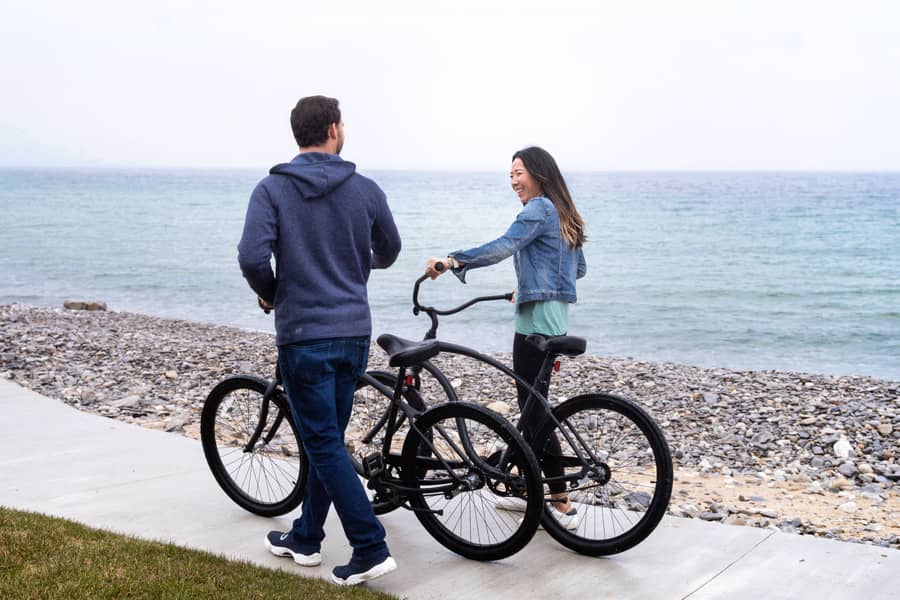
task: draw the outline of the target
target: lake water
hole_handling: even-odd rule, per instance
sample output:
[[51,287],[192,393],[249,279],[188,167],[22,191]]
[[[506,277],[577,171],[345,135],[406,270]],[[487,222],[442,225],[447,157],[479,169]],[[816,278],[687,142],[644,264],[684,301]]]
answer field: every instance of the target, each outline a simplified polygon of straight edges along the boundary
[[[588,338],[590,354],[743,369],[771,369],[900,378],[900,173],[569,173],[566,179],[588,226],[587,277],[578,282],[579,303],[571,310],[571,333]],[[0,170],[0,301],[59,306],[68,298],[105,300],[109,308],[272,331],[271,317],[261,314],[236,265],[236,248],[250,191],[266,170],[252,171],[75,170]],[[504,173],[365,172],[385,189],[405,245],[393,268],[373,272],[369,285],[375,333],[389,332],[417,339],[427,330],[427,317],[411,315],[411,288],[427,257],[477,245],[501,235],[520,207]],[[480,305],[442,321],[439,337],[485,350],[510,350],[512,333],[512,304]],[[423,285],[423,301],[440,307],[458,304],[472,296],[507,292],[516,285],[511,260],[470,273],[466,286],[449,275]]]

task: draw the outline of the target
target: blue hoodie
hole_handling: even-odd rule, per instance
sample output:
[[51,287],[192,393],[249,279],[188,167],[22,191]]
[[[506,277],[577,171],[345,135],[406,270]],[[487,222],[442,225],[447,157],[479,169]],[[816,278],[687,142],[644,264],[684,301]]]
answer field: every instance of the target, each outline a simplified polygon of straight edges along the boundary
[[[366,285],[371,268],[386,268],[394,262],[401,248],[401,241],[384,193],[373,181],[357,173],[354,164],[327,153],[307,152],[300,154],[289,163],[276,165],[252,192],[238,249],[238,259],[242,273],[256,294],[275,307],[276,344],[283,345],[307,340],[372,335]],[[276,266],[274,274],[269,260],[274,253]]]

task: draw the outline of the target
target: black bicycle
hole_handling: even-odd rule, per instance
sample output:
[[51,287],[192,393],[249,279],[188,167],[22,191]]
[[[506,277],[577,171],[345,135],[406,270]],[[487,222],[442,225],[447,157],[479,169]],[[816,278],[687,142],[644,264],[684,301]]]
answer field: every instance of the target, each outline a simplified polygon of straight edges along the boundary
[[[432,325],[421,343],[386,334],[377,339],[399,372],[370,371],[360,379],[345,442],[357,472],[367,479],[375,512],[381,514],[402,506],[414,510],[421,523],[445,546],[470,558],[489,559],[508,555],[528,542],[539,519],[550,534],[567,547],[589,556],[624,552],[649,536],[664,515],[670,498],[673,479],[671,457],[663,434],[646,412],[631,401],[611,394],[594,393],[575,396],[554,407],[538,390],[547,386],[559,357],[583,354],[587,343],[573,336],[528,338],[546,354],[536,382],[525,382],[501,362],[466,347],[435,340],[439,316],[455,314],[479,302],[512,299],[512,294],[478,297],[447,311],[419,304],[420,277],[413,286],[413,312],[428,314]],[[240,505],[256,514],[277,515],[294,509],[302,500],[307,464],[278,375],[271,383],[252,376],[231,377],[214,388],[204,406],[201,431],[208,462],[219,484]],[[463,405],[467,415],[480,414],[496,439],[512,428],[520,440],[526,418],[520,418],[515,429],[496,415],[473,404],[462,403],[447,376],[430,360],[439,354],[466,357],[485,363],[531,390],[522,414],[529,419],[534,411],[543,418],[524,446],[532,448],[545,475],[535,490],[512,480],[517,476],[531,482],[528,453],[500,442],[478,448],[475,455],[506,472],[510,481],[499,486],[500,474],[460,502],[454,494],[437,486],[432,493],[410,493],[410,480],[421,490],[429,490],[429,480],[460,485],[456,479],[436,476],[456,463],[432,463],[433,432],[430,420],[440,417],[440,440],[462,436],[472,448],[470,429],[455,413],[431,412]],[[563,486],[577,513],[560,518],[549,489]],[[426,410],[425,397],[440,398],[435,409]],[[525,517],[507,509],[516,500]]]
[[[497,560],[512,555],[528,543],[538,527],[541,513],[541,482],[534,452],[514,427],[491,411],[477,405],[460,402],[438,404],[427,410],[408,371],[425,363],[439,351],[437,341],[386,346],[398,373],[368,372],[360,380],[355,405],[375,408],[367,399],[377,399],[378,415],[360,438],[369,451],[364,454],[350,453],[355,467],[372,491],[376,511],[382,513],[401,506],[413,511],[426,530],[445,547],[465,557],[478,560]],[[280,515],[295,508],[302,500],[309,466],[277,369],[274,381],[241,374],[226,379],[213,388],[204,405],[201,418],[201,438],[206,459],[218,483],[237,504],[252,512],[266,516]],[[498,508],[498,502],[530,497],[523,517]],[[381,336],[380,343],[392,336]]]
[[[655,529],[665,513],[670,499],[673,480],[672,460],[664,435],[646,411],[630,400],[607,393],[580,394],[554,406],[538,390],[548,389],[552,373],[560,368],[559,357],[572,357],[585,353],[586,340],[572,336],[546,337],[534,334],[526,339],[544,354],[543,364],[535,382],[526,382],[500,361],[464,346],[435,340],[439,323],[438,316],[452,315],[480,302],[512,299],[512,294],[477,297],[449,310],[440,310],[419,303],[419,288],[427,275],[416,280],[413,291],[413,314],[427,313],[432,324],[424,339],[436,343],[441,356],[467,357],[488,365],[531,391],[516,425],[535,451],[543,474],[542,523],[547,532],[562,544],[579,553],[596,556],[622,552],[641,542]],[[420,410],[424,408],[423,397],[438,398],[440,402],[459,403],[457,391],[444,372],[430,360],[410,367],[403,391]],[[360,400],[355,405],[350,425],[366,431],[374,418],[370,407],[377,404],[378,393],[363,386]],[[348,443],[359,457],[364,455],[381,442],[372,436],[357,437],[348,430]],[[378,341],[389,353],[417,343],[383,334]],[[378,511],[390,510],[395,503],[388,493],[376,491],[374,501]],[[558,509],[560,496],[566,496],[576,509],[574,515],[563,515]],[[372,374],[386,384],[391,374]],[[527,432],[524,423],[540,424]]]

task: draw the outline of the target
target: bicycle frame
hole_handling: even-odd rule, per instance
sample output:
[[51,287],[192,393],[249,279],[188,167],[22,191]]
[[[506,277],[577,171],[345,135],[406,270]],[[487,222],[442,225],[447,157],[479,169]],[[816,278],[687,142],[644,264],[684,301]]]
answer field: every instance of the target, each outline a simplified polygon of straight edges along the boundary
[[[263,433],[267,420],[269,409],[272,399],[279,390],[281,383],[280,372],[276,366],[276,372],[275,379],[270,380],[264,393],[258,422],[253,432],[243,450],[244,453],[252,452]],[[264,445],[271,442],[278,430],[284,417],[284,413],[280,410],[268,432],[263,439]]]

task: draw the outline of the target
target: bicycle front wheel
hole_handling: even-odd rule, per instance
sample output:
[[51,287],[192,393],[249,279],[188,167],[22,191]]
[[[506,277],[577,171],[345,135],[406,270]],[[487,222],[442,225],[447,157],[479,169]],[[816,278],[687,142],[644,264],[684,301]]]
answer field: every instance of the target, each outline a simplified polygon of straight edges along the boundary
[[201,440],[207,462],[216,480],[229,497],[244,509],[261,516],[278,516],[293,510],[302,502],[309,467],[308,460],[289,412],[286,396],[279,390],[274,393],[263,415],[264,395],[268,381],[250,376],[235,376],[223,380],[211,391],[204,404],[201,416]]
[[[666,511],[672,491],[673,471],[670,453],[662,432],[645,411],[631,401],[609,394],[589,394],[571,398],[554,408],[553,413],[560,426],[548,419],[536,438],[539,460],[544,473],[555,472],[557,480],[565,480],[569,498],[576,511],[574,515],[563,515],[553,509],[548,497],[542,520],[545,530],[560,543],[579,553],[593,556],[614,554],[627,550],[645,539],[656,527]],[[559,446],[552,443],[551,436],[555,436]]]
[[[405,486],[417,490],[409,495],[409,502],[423,526],[442,545],[467,558],[485,561],[508,557],[524,547],[533,536],[539,523],[541,511],[541,482],[534,453],[514,427],[487,409],[469,403],[447,403],[428,410],[416,420],[404,443],[402,475]],[[500,509],[497,502],[527,497],[523,513]]]

